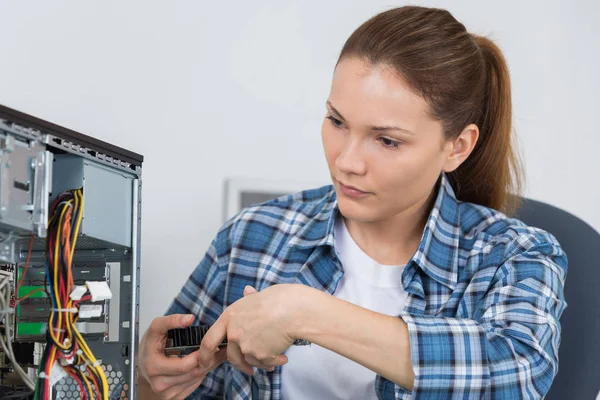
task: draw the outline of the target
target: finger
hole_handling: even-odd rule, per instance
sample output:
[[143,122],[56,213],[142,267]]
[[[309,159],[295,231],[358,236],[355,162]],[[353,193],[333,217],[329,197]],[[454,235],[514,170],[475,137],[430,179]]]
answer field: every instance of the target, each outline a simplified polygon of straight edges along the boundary
[[288,357],[282,354],[282,355],[275,357],[270,359],[260,360],[250,355],[244,355],[245,359],[248,363],[248,364],[262,368],[280,366],[286,364],[288,361]]
[[249,285],[247,285],[244,289],[243,295],[246,296],[257,292],[257,290],[253,287]]
[[155,357],[148,361],[146,369],[146,374],[150,377],[163,375],[174,376],[186,374],[194,370],[198,365],[199,356],[197,351],[187,355],[182,358],[173,356],[174,357],[167,357],[163,355]]
[[205,368],[198,366],[192,371],[182,376],[159,376],[153,380],[153,390],[163,395],[164,398],[171,399],[179,398],[184,399],[197,388],[208,373],[227,360],[226,347],[218,351],[215,355],[213,361],[209,367]]
[[227,347],[223,347],[222,349],[221,347],[215,355],[215,361],[214,366],[215,368],[224,362],[227,361]]
[[286,364],[288,360],[287,356],[283,354],[280,355],[271,359],[261,360],[249,355],[245,355],[245,358],[248,364],[261,368],[267,368],[279,366]]
[[280,366],[288,363],[289,359],[288,358],[285,354],[281,354],[279,355],[272,360],[274,361],[268,361],[267,364],[269,365],[276,366]]
[[225,347],[221,347],[214,355],[214,356],[209,365],[206,366],[202,364],[200,360],[199,361],[199,366],[202,370],[206,372],[210,371],[214,369],[227,360],[227,348]]
[[254,371],[251,365],[246,362],[242,353],[238,345],[234,343],[229,343],[227,347],[227,357],[230,363],[238,369],[243,372],[249,375],[253,375]]
[[199,352],[199,360],[202,365],[210,365],[211,360],[217,350],[219,345],[226,337],[227,332],[226,327],[225,314],[222,314],[217,320],[209,329],[204,336],[201,342]]
[[263,363],[259,360],[255,358],[252,356],[247,355],[244,357],[246,362],[250,365],[258,368],[263,369],[270,371],[274,371],[274,366],[271,366]]
[[163,335],[170,329],[188,327],[193,321],[195,316],[188,314],[174,314],[168,316],[158,317],[153,320],[150,325],[148,329],[151,333],[155,334]]

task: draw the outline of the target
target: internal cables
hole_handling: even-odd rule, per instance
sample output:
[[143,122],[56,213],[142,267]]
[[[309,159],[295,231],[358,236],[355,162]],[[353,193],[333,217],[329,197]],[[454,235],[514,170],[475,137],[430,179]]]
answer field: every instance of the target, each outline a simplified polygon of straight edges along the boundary
[[12,345],[12,339],[11,320],[14,309],[9,308],[10,305],[11,295],[10,283],[8,277],[3,277],[5,278],[0,280],[0,314],[3,314],[4,318],[4,327],[5,331],[4,336],[6,338],[6,342],[0,332],[0,347],[12,364],[15,371],[29,389],[34,390],[35,384],[19,364],[15,355]]
[[51,400],[51,375],[63,373],[61,369],[76,382],[84,398],[88,400],[97,399],[108,400],[109,391],[106,375],[75,325],[78,318],[79,302],[85,299],[73,300],[70,295],[75,287],[72,271],[72,263],[83,214],[84,199],[82,189],[75,189],[61,193],[52,206],[48,226],[46,244],[46,265],[47,289],[52,305],[47,332],[47,342],[38,372],[38,378],[35,388],[35,400]]

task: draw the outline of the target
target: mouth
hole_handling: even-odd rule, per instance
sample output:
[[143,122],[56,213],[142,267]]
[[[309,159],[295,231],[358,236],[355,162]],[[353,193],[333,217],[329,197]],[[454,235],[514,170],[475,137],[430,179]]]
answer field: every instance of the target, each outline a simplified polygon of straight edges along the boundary
[[340,188],[340,190],[345,196],[353,198],[359,198],[364,197],[370,194],[370,193],[362,190],[356,187],[350,185],[346,185],[339,181],[337,181],[338,184]]

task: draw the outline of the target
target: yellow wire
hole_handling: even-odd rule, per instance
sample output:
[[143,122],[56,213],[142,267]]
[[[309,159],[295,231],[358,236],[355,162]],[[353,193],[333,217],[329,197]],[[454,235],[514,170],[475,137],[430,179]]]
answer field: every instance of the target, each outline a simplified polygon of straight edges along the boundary
[[99,364],[94,366],[97,361],[87,344],[81,335],[75,327],[73,327],[74,332],[77,338],[79,344],[83,352],[89,360],[92,365],[96,370],[101,379],[102,383],[104,396],[104,400],[108,400],[108,385],[106,376],[103,370]]
[[[73,208],[73,212],[78,213],[78,217],[76,223],[73,243],[71,243],[70,256],[68,260],[67,268],[70,270],[72,267],[73,258],[75,249],[75,245],[77,240],[82,219],[83,212],[79,209],[83,206],[83,197],[80,189],[74,191],[75,204]],[[73,324],[73,318],[70,318],[66,326],[69,337],[72,341],[73,335],[71,328]],[[67,305],[67,308],[73,308],[73,300],[69,297]],[[81,198],[81,206],[80,204],[79,198]],[[62,221],[61,219],[60,224],[62,227]],[[68,291],[71,288],[67,288]]]
[[[109,390],[106,375],[100,365],[93,366],[97,361],[86,342],[77,329],[73,325],[73,331],[82,350],[91,363],[93,368],[96,370],[102,383],[104,400],[108,400]],[[72,244],[70,261],[72,261],[80,228],[83,214],[82,210],[84,206],[84,200],[81,189],[75,190],[75,209],[78,210],[78,219],[76,223],[75,230],[74,239]]]
[[[61,235],[64,216],[68,208],[64,206],[60,214],[57,232],[53,264],[54,273],[53,280],[53,288],[57,302],[57,308],[71,308],[73,304],[71,299],[66,305],[61,304],[58,292],[58,261],[60,257],[58,251],[61,240]],[[75,246],[81,223],[83,213],[79,212],[77,223],[76,225],[75,238],[70,250],[70,258],[69,263],[71,263],[74,254]],[[50,333],[52,337],[61,349],[66,350],[70,347],[59,342],[58,334],[52,329],[52,324],[54,320],[54,311],[50,316]],[[74,212],[78,211],[79,199],[81,199],[81,208],[83,205],[83,197],[80,189],[74,191],[75,203]],[[67,323],[65,327],[69,341],[73,342],[73,335],[71,329],[71,324]],[[58,312],[58,326],[61,330],[63,323],[62,312]],[[66,202],[72,204],[74,200],[71,199]],[[66,267],[71,268],[71,264]]]
[[[92,397],[93,399],[94,393],[94,392],[92,389],[90,381],[88,379],[84,373],[81,373],[81,375],[83,378],[84,382],[86,385],[88,389],[90,394]],[[88,399],[91,400],[93,400],[92,399]]]
[[[59,248],[61,233],[63,219],[67,209],[65,206],[61,211],[55,244],[54,258],[53,263],[53,290],[55,295],[57,308],[63,308],[58,291],[58,261],[60,257],[59,254]],[[49,326],[50,334],[54,341],[56,342],[57,346],[64,350],[68,350],[69,347],[60,342],[57,334],[52,327],[53,327],[54,315],[58,313],[58,324],[57,322],[58,329],[62,329],[63,321],[62,312],[55,312],[53,311],[50,316]],[[71,343],[74,337],[73,336],[68,323],[66,327],[67,337]],[[68,203],[73,202],[70,199]]]
[[[88,362],[97,373],[101,381],[103,392],[103,400],[108,400],[109,390],[106,376],[100,364],[96,365],[97,361],[85,340],[76,328],[74,315],[69,315],[64,324],[70,340],[73,341],[73,333],[75,334],[75,338],[84,355],[83,360]],[[81,189],[73,190],[74,199],[69,200],[68,203],[74,203],[73,212],[77,212],[77,219],[75,227],[74,238],[71,244],[70,253],[67,268],[71,268],[77,240],[82,220],[84,203],[83,195]],[[56,298],[58,299],[58,270],[59,250],[63,221],[67,207],[64,207],[60,215],[58,227],[58,232],[55,245],[55,256],[53,262],[54,265],[53,288]],[[51,334],[53,338],[62,349],[66,350],[69,348],[59,343],[55,334],[51,329]],[[59,311],[58,318],[58,326],[62,328],[63,320],[62,315]],[[91,392],[90,382],[85,374],[82,375],[87,386]],[[70,299],[67,303],[67,308],[73,307],[73,301]],[[54,313],[50,314],[50,322],[52,325]],[[62,308],[62,304],[58,303],[56,308]]]
[[81,211],[79,211],[78,219],[76,223],[74,239],[72,244],[71,253],[71,259],[72,261],[73,257],[77,240],[81,223],[82,219],[84,203],[84,199],[81,190],[79,190],[79,189],[75,191],[75,196],[76,200],[79,196],[79,200],[81,204],[75,209],[77,210],[81,209]]
[[[70,254],[67,267],[71,270],[74,254],[76,241],[78,236],[83,214],[82,210],[80,209],[83,205],[83,198],[81,190],[75,190],[74,193],[75,201],[75,205],[73,211],[78,213],[74,235],[74,239],[71,245]],[[71,328],[74,323],[73,318],[73,314],[71,314],[71,317],[66,325],[68,336],[72,341],[73,335]],[[73,300],[69,298],[66,308],[73,308]],[[81,201],[77,200],[81,197]]]

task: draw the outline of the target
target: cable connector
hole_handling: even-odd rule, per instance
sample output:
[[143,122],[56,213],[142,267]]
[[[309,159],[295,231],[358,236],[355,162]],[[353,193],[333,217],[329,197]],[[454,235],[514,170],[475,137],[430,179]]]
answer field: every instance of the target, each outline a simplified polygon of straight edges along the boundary
[[86,286],[77,285],[73,290],[70,295],[70,298],[74,301],[79,301],[87,291],[88,290]]
[[50,372],[50,376],[49,377],[50,381],[50,385],[53,386],[62,379],[68,375],[62,367],[57,361],[55,361]]
[[60,364],[62,367],[72,365],[74,362],[74,356],[71,355],[70,357],[67,357],[60,360]]
[[101,305],[88,304],[84,304],[79,306],[79,318],[85,319],[86,318],[91,318],[100,317],[102,314],[103,310],[103,306]]
[[106,281],[86,281],[86,285],[91,295],[92,302],[107,300],[112,298],[112,293]]

